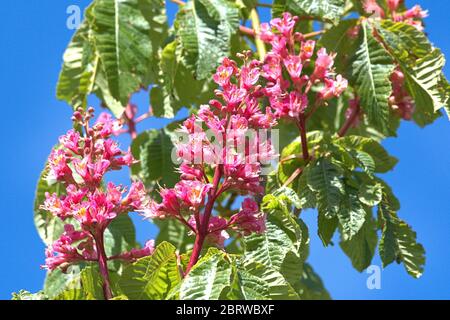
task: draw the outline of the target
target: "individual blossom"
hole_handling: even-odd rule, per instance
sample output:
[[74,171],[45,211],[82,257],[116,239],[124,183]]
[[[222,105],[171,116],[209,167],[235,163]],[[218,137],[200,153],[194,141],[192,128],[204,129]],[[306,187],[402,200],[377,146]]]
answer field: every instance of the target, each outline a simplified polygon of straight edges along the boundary
[[237,214],[233,215],[230,219],[230,225],[236,230],[243,233],[244,235],[248,235],[252,233],[263,233],[266,229],[265,220],[265,215],[259,208],[258,204],[254,200],[250,198],[246,198],[242,204],[242,208]]
[[134,248],[129,251],[124,252],[118,255],[111,257],[111,260],[120,259],[118,260],[123,260],[131,262],[133,262],[141,258],[146,257],[152,255],[155,250],[155,242],[154,240],[151,240],[147,241],[144,247],[139,249],[135,248]]
[[[225,241],[231,238],[226,230],[228,227],[228,223],[226,219],[217,216],[213,216],[209,219],[208,223],[206,240],[207,242],[220,248],[224,248]],[[192,227],[193,229],[197,229],[197,225],[195,217],[192,215],[188,222]]]

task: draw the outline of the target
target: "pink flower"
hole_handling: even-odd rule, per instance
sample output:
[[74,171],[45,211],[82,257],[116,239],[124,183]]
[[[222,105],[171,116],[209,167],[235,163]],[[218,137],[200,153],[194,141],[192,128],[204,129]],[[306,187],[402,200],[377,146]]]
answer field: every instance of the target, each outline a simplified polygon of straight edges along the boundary
[[49,177],[55,179],[59,181],[64,181],[72,178],[72,172],[68,165],[70,158],[66,156],[66,152],[61,149],[53,149],[48,159]]
[[282,73],[281,62],[281,58],[279,55],[272,52],[270,52],[266,55],[264,63],[262,67],[263,75],[267,80],[275,82],[280,79]]
[[245,89],[237,87],[236,85],[230,85],[228,89],[223,92],[223,97],[225,101],[227,104],[227,110],[228,112],[232,112],[241,104],[245,97],[247,93]]
[[176,184],[174,189],[178,199],[180,199],[184,204],[186,206],[191,210],[197,210],[198,207],[203,204],[206,196],[212,186],[211,184],[205,184],[200,181],[194,180],[182,180]]
[[326,100],[336,97],[339,97],[346,89],[348,85],[348,81],[345,79],[340,75],[338,75],[335,81],[331,79],[324,79],[325,81],[325,86],[319,94],[320,98]]
[[374,14],[375,16],[383,18],[385,14],[383,9],[380,7],[376,1],[377,0],[364,0],[363,7],[366,13],[370,14]]
[[289,74],[294,81],[298,80],[300,77],[302,70],[303,66],[301,62],[301,58],[298,56],[294,55],[290,55],[283,60],[283,61],[286,68]]
[[281,116],[287,116],[291,118],[296,118],[302,113],[303,113],[306,108],[308,104],[308,99],[306,95],[303,95],[296,91],[292,91],[283,101],[282,105],[281,110],[275,110],[280,113]]
[[140,182],[135,182],[131,185],[130,190],[128,194],[122,201],[122,205],[127,206],[130,210],[139,211],[145,210],[150,201],[149,197],[147,195],[147,191],[143,183],[139,181]]
[[213,76],[213,80],[220,86],[225,87],[229,85],[230,84],[230,80],[234,70],[231,66],[228,66],[220,65],[217,69],[216,73]]
[[257,68],[252,68],[243,66],[241,70],[240,77],[242,87],[248,90],[249,89],[255,85],[258,81],[260,74],[260,70]]
[[121,122],[118,120],[114,120],[111,115],[105,112],[104,112],[99,115],[99,116],[94,126],[95,130],[98,130],[100,135],[102,138],[106,138],[112,135],[119,135],[123,126]]
[[387,4],[391,12],[392,10],[392,12],[396,11],[400,3],[400,0],[387,0]]
[[260,27],[260,31],[259,36],[262,41],[266,42],[270,42],[272,41],[274,37],[274,32],[273,34],[272,29],[268,23],[261,23]]
[[155,242],[154,240],[151,240],[147,241],[144,247],[140,249],[132,249],[131,251],[125,252],[122,253],[112,258],[116,259],[127,260],[125,261],[133,262],[141,258],[146,257],[152,255],[155,250]]
[[420,5],[415,5],[415,6],[408,10],[403,14],[403,17],[406,19],[422,19],[427,17],[428,15],[428,11],[421,8]]
[[282,18],[277,18],[273,19],[270,23],[272,27],[276,28],[283,36],[288,37],[290,36],[298,19],[296,16],[292,17],[291,13],[285,12]]
[[315,47],[315,41],[311,40],[306,40],[308,41],[302,42],[301,47],[301,59],[304,60],[309,60],[313,56]]
[[230,221],[230,225],[233,225],[233,228],[241,232],[245,235],[249,235],[252,233],[263,233],[266,229],[265,220],[266,218],[264,213],[259,210],[259,206],[255,201],[250,198],[246,198],[242,205],[242,209],[236,214],[231,217]]
[[[45,265],[41,267],[50,270],[54,270],[60,266],[64,270],[68,268],[71,264],[83,261],[86,257],[91,258],[96,258],[96,254],[93,250],[92,242],[93,240],[87,232],[81,231],[75,231],[74,225],[66,224],[64,227],[64,232],[58,240],[57,240],[46,249],[46,258]],[[73,244],[82,241],[77,247]]]
[[[207,231],[206,241],[220,248],[224,248],[224,242],[230,237],[226,230],[228,226],[227,220],[223,218],[215,216],[211,216],[209,220]],[[196,231],[197,228],[196,220],[194,216],[191,216],[188,222]]]
[[330,70],[334,63],[334,55],[327,54],[326,50],[325,48],[321,48],[318,52],[317,54],[317,58],[315,64],[315,69],[313,75],[314,78],[318,79],[322,79],[327,76]]
[[79,154],[80,150],[80,134],[74,130],[69,130],[66,134],[60,137],[59,140],[60,144],[65,148],[75,153],[75,154]]

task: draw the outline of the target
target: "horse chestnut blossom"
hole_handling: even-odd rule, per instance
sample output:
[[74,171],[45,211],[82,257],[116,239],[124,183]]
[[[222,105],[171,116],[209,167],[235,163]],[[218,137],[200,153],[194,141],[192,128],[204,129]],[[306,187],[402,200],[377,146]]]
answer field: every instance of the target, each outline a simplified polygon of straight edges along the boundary
[[421,8],[420,5],[416,5],[409,9],[403,12],[399,12],[399,8],[402,1],[400,0],[387,0],[387,5],[388,13],[378,4],[376,0],[364,0],[363,7],[366,13],[373,14],[379,17],[384,18],[389,18],[396,22],[403,22],[413,26],[420,31],[424,30],[422,19],[426,18],[428,15],[428,11]]
[[[270,24],[266,23],[261,24],[260,38],[271,45],[272,49],[266,56],[262,66],[262,76],[266,81],[263,93],[267,97],[276,117],[281,118],[286,118],[296,121],[302,121],[309,104],[308,94],[313,86],[321,88],[317,94],[316,107],[330,99],[340,96],[346,89],[349,82],[340,75],[335,76],[333,69],[335,54],[327,52],[325,48],[319,49],[310,75],[303,72],[308,66],[312,65],[312,58],[314,58],[315,40],[305,40],[302,34],[293,32],[298,18],[288,13],[284,13],[282,17],[273,19]],[[285,79],[284,74],[290,75]]]
[[[246,236],[254,232],[259,233],[265,232],[265,217],[252,197],[263,193],[264,188],[261,182],[262,167],[274,159],[277,155],[265,129],[269,129],[276,125],[276,116],[270,107],[262,108],[261,101],[264,97],[263,89],[259,83],[264,72],[259,61],[251,59],[249,51],[238,55],[244,62],[240,68],[235,61],[225,58],[212,78],[221,88],[215,91],[217,99],[211,100],[209,105],[202,105],[198,113],[188,118],[178,130],[181,140],[176,146],[176,154],[181,162],[179,169],[181,180],[173,188],[160,190],[161,202],[151,201],[149,207],[143,214],[150,219],[174,218],[184,224],[196,238],[192,255],[186,270],[187,273],[197,261],[202,247],[205,242],[223,249],[231,229]],[[229,219],[213,215],[214,204],[223,192],[233,192],[247,197],[243,202],[241,210]]]
[[391,76],[391,80],[393,92],[389,100],[391,107],[402,119],[407,120],[411,120],[414,112],[415,106],[413,98],[409,95],[405,87],[405,77],[402,71],[398,67]]
[[40,208],[65,221],[70,218],[70,222],[65,225],[62,236],[46,249],[46,262],[44,268],[51,270],[58,268],[65,270],[72,264],[84,261],[93,261],[98,262],[104,284],[103,288],[106,297],[112,297],[108,276],[107,261],[115,259],[130,261],[153,254],[154,242],[150,240],[143,249],[135,249],[110,257],[106,256],[104,245],[104,232],[112,221],[119,216],[132,212],[146,211],[150,204],[150,200],[142,182],[134,182],[128,192],[124,187],[116,185],[110,182],[103,186],[104,175],[110,170],[118,170],[125,166],[131,166],[135,161],[129,151],[123,152],[115,141],[110,138],[112,134],[117,134],[121,128],[121,123],[107,114],[102,114],[91,128],[90,123],[94,111],[91,107],[86,113],[80,109],[73,114],[73,121],[84,129],[84,136],[75,130],[71,130],[59,138],[59,144],[52,152],[48,161],[48,179],[61,183],[65,186],[65,195],[59,195],[46,193],[46,199]]

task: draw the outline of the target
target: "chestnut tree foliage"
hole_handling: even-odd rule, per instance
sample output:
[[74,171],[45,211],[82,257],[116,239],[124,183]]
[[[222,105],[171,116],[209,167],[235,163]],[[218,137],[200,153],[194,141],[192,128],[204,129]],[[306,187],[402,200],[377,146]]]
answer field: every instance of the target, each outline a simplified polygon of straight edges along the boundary
[[[319,237],[325,247],[337,240],[356,270],[361,272],[369,266],[377,250],[385,267],[394,262],[403,264],[409,276],[419,278],[424,271],[425,251],[411,226],[399,217],[400,202],[383,178],[383,174],[394,169],[398,161],[382,147],[383,138],[394,137],[401,121],[412,121],[423,128],[442,116],[450,116],[450,85],[442,73],[445,57],[427,38],[424,20],[428,13],[417,6],[408,7],[400,0],[277,0],[263,7],[254,0],[176,0],[179,10],[169,26],[164,0],[94,0],[86,10],[84,20],[67,47],[56,91],[57,97],[74,108],[74,128],[61,138],[53,150],[37,186],[34,217],[39,235],[48,247],[45,268],[49,270],[42,291],[34,294],[22,290],[12,296],[17,299],[329,299],[330,295],[308,261],[310,237]],[[278,129],[280,151],[257,155],[278,160],[269,175],[260,175],[260,167],[225,164],[207,165],[174,164],[171,157],[174,147],[181,158],[192,151],[189,144],[180,144],[175,134],[180,128],[193,139],[193,128],[204,125],[225,136],[232,128]],[[141,247],[136,240],[134,225],[127,213],[138,212],[160,227],[156,239]],[[183,107],[192,115],[184,121],[172,123],[163,129],[137,132],[136,124],[148,117],[174,118]],[[131,185],[128,191],[105,180],[104,173],[130,165]],[[113,116],[104,114],[92,125],[93,109],[87,107],[87,97],[94,94]],[[152,107],[138,115],[139,109],[130,103],[131,96],[141,90],[147,90]],[[310,234],[301,216],[305,209],[316,209],[318,234]],[[122,152],[110,136],[121,133],[131,133],[132,141],[129,152]],[[258,13],[270,9],[273,21],[261,23]]]

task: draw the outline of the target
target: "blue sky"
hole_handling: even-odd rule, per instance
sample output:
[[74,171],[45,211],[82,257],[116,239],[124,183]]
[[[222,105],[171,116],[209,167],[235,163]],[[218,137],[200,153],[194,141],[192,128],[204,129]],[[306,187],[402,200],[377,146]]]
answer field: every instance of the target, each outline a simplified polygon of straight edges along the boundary
[[[4,122],[0,127],[3,155],[0,159],[2,200],[0,206],[2,221],[0,225],[0,275],[0,299],[10,299],[10,293],[24,288],[30,291],[38,291],[42,286],[45,272],[38,268],[44,259],[44,247],[38,236],[33,223],[32,212],[35,185],[47,156],[58,137],[70,127],[71,110],[65,103],[55,100],[55,89],[63,53],[73,31],[66,28],[66,8],[74,3],[84,9],[89,0],[29,0],[25,1],[4,1],[1,5],[2,18],[0,22],[0,90],[2,97],[2,118]],[[392,155],[398,157],[400,161],[395,170],[384,176],[401,200],[402,208],[399,215],[410,223],[417,232],[419,241],[425,246],[427,253],[426,271],[421,279],[415,280],[408,276],[401,265],[392,265],[381,272],[381,290],[368,290],[366,284],[368,274],[355,272],[347,258],[338,247],[323,248],[315,233],[315,213],[305,212],[304,217],[311,229],[311,252],[310,261],[322,278],[334,299],[415,299],[450,298],[450,274],[447,267],[450,262],[450,203],[447,199],[450,195],[450,140],[450,122],[443,116],[432,126],[422,129],[410,123],[403,122],[397,139],[388,139],[384,144]],[[448,39],[448,13],[450,9],[450,1],[419,0],[415,2],[430,10],[430,17],[426,20],[428,33],[433,42],[442,49],[446,56],[450,56],[450,43]],[[139,241],[143,241],[154,236],[156,229],[148,223],[136,218]],[[151,119],[141,124],[140,130],[161,126],[165,123],[156,119]],[[133,99],[144,110],[149,102],[145,94],[141,94]],[[126,171],[112,178],[126,183]],[[263,11],[262,20],[269,20],[268,11]],[[380,259],[376,257],[373,263],[380,266]],[[170,13],[173,14],[175,6],[170,3]],[[127,138],[121,138],[124,145],[128,143]],[[450,76],[448,65],[445,72]],[[98,101],[92,99],[95,107]]]

